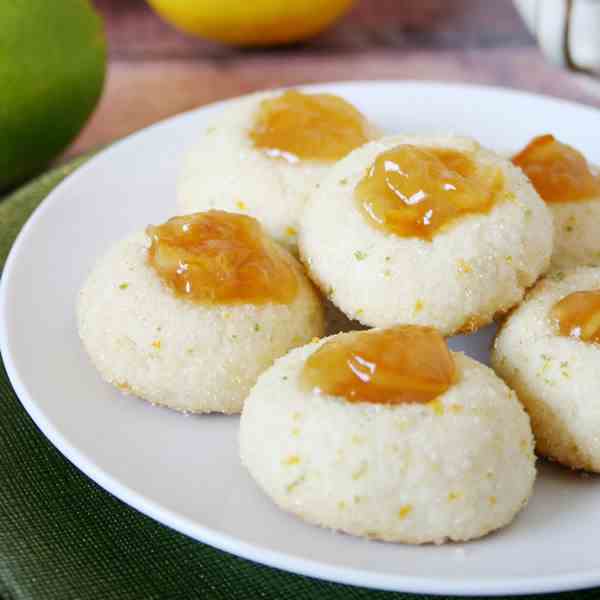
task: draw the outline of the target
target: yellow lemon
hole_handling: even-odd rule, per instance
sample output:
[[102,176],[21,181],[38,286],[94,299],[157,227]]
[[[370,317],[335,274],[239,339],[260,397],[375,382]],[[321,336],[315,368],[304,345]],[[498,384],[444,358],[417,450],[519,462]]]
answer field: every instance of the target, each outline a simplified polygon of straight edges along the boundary
[[148,0],[157,12],[167,21],[186,32],[212,40],[239,46],[262,46],[283,44],[302,40],[321,32],[349,9],[355,0]]

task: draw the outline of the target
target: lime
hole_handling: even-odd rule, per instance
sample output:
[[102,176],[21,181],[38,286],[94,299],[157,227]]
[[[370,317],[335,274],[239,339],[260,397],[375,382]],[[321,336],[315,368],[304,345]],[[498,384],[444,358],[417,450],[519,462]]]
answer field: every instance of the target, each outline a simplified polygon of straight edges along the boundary
[[106,67],[106,42],[101,19],[88,0],[0,0],[0,190],[25,179],[41,169],[67,146],[80,130],[95,107],[101,93]]

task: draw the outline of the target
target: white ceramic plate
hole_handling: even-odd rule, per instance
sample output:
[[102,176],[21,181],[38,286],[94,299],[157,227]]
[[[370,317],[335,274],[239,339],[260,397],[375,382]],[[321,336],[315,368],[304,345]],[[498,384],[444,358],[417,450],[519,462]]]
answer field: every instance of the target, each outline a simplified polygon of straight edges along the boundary
[[[287,570],[336,581],[378,588],[440,594],[499,594],[546,592],[600,585],[600,554],[596,543],[600,530],[600,478],[585,478],[554,466],[542,465],[532,501],[511,526],[482,540],[462,545],[412,547],[357,539],[310,526],[278,510],[259,490],[238,462],[237,417],[209,416],[186,417],[122,395],[102,382],[80,347],[73,310],[76,293],[89,269],[108,246],[129,232],[172,216],[175,210],[175,183],[182,155],[221,106],[215,105],[170,119],[126,139],[100,154],[57,187],[26,224],[13,248],[4,272],[1,291],[0,343],[9,376],[25,408],[46,436],[79,468],[114,495],[158,521],[206,543],[247,558]],[[572,104],[531,95],[489,88],[423,83],[373,82],[315,86],[344,96],[390,132],[453,132],[475,136],[484,144],[503,151],[518,148],[535,135],[549,131],[582,149],[594,161],[600,164],[600,112]],[[485,361],[490,331],[472,337],[452,340],[454,345]]]

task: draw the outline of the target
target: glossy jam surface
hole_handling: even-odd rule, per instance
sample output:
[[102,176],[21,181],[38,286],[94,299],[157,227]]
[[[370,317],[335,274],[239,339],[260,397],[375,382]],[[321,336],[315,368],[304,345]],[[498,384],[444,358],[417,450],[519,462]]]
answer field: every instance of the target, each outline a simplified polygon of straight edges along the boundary
[[575,292],[562,299],[554,305],[551,311],[551,318],[556,322],[560,335],[574,337],[586,342],[600,343],[600,290]]
[[551,135],[544,135],[535,138],[520,152],[512,158],[512,162],[524,171],[543,200],[549,203],[571,202],[583,200],[600,195],[600,175],[592,172],[584,156],[574,148],[558,141]]
[[265,236],[258,221],[247,216],[214,210],[173,218],[160,226],[149,226],[146,232],[152,242],[148,252],[148,263],[154,268],[165,284],[179,296],[203,304],[262,304],[269,303],[288,304],[296,297],[298,281],[289,256]]
[[364,218],[376,228],[404,237],[416,237],[429,241],[442,228],[464,215],[490,212],[503,188],[503,176],[499,168],[479,167],[468,154],[454,150],[426,148],[406,144],[396,147],[379,155],[355,189],[355,201]]
[[432,328],[408,325],[373,332],[353,332],[327,342],[307,359],[302,372],[302,382],[306,388],[341,397],[351,402],[367,402],[381,404],[428,403],[443,393],[456,381],[456,366],[445,340],[439,332]]
[[294,90],[290,90],[277,97],[263,101],[253,128],[250,132],[250,137],[256,148],[264,150],[269,156],[286,159],[290,162],[297,162],[303,160],[330,162],[339,160],[351,151],[369,141],[368,123],[361,113],[350,104],[338,96],[327,94],[305,94]]

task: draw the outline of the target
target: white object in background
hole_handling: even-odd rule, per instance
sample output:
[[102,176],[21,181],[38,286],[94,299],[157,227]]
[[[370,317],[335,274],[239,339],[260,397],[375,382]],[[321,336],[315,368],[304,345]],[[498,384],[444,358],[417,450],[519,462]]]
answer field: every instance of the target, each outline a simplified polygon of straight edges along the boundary
[[541,48],[552,61],[565,67],[590,74],[600,76],[600,0],[515,0],[515,5],[531,31],[537,38]]

